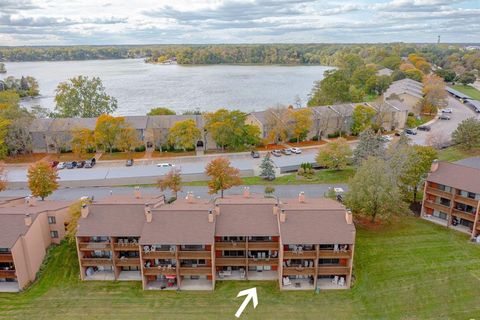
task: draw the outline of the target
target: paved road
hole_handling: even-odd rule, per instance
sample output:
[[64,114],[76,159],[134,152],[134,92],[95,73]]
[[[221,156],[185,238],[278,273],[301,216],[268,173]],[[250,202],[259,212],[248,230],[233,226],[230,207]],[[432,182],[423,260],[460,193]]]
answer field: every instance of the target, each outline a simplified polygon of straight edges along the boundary
[[448,99],[448,107],[453,109],[453,114],[448,114],[451,118],[451,120],[438,120],[430,125],[432,131],[428,132],[422,131],[418,131],[418,134],[414,136],[410,136],[413,143],[421,145],[427,144],[426,140],[429,135],[433,135],[441,137],[446,141],[450,141],[451,135],[461,121],[471,117],[476,117],[480,120],[480,115],[476,113],[469,107],[463,104],[453,97],[449,96]]
[[[86,188],[72,188],[60,189],[54,192],[48,199],[53,200],[76,200],[83,196],[93,196],[98,199],[112,194],[129,194],[133,195],[134,187],[114,187],[110,188],[104,187],[88,187]],[[275,186],[275,195],[285,198],[292,198],[297,197],[299,192],[304,191],[307,197],[321,197],[327,192],[329,187],[340,187],[347,191],[347,186],[344,184],[316,184],[314,185],[283,185]],[[184,187],[183,191],[179,192],[179,197],[185,197],[187,192],[193,191],[195,195],[204,198],[212,198],[213,196],[208,194],[208,187]],[[29,190],[7,190],[0,193],[0,196],[29,196]],[[159,189],[152,187],[142,187],[141,192],[145,194],[159,194]],[[226,195],[231,194],[241,194],[244,187],[235,187],[224,192]],[[264,186],[250,186],[250,193],[264,193]]]

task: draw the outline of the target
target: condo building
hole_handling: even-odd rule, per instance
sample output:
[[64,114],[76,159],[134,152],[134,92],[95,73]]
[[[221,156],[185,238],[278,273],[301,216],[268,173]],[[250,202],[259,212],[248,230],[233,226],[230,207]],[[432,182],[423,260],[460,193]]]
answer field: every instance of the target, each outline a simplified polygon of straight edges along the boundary
[[65,235],[69,207],[70,203],[58,201],[38,201],[32,197],[22,198],[0,198],[0,292],[17,292],[23,289],[34,280],[45,256],[47,248],[52,244],[58,244]]
[[473,239],[480,234],[479,214],[480,206],[480,158],[472,158],[459,161],[455,163],[441,162],[435,161],[432,166],[424,187],[424,197],[422,207],[422,217],[439,224],[470,234]]
[[214,290],[216,280],[270,280],[277,281],[281,289],[307,290],[317,288],[332,289],[345,289],[351,286],[355,236],[355,230],[351,214],[340,203],[324,198],[308,198],[302,193],[295,199],[281,199],[252,195],[246,187],[243,194],[209,200],[197,198],[192,193],[167,205],[163,196],[155,197],[141,195],[138,189],[133,197],[114,196],[83,206],[76,237],[81,280],[122,280],[141,281],[144,290]]

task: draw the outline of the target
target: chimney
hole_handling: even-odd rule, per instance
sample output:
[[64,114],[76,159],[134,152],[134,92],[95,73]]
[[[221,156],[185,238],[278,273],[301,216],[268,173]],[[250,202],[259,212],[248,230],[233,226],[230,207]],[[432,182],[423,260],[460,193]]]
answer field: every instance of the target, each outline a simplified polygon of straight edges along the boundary
[[437,171],[439,164],[438,160],[437,159],[433,160],[433,161],[431,165],[430,172],[434,172]]
[[135,186],[134,191],[134,196],[136,199],[140,199],[141,197],[141,193],[140,188],[139,186]]
[[212,210],[209,210],[208,213],[208,221],[209,223],[213,223],[214,219],[214,215]]
[[346,223],[348,224],[352,224],[353,222],[352,212],[349,210],[347,210],[345,215]]
[[275,204],[273,208],[273,215],[278,215],[279,211],[278,203],[275,203]]
[[305,203],[306,201],[305,193],[302,191],[301,191],[298,196],[298,201],[301,203]]
[[83,218],[87,218],[89,214],[89,208],[87,204],[85,203],[83,203],[81,207],[81,217]]
[[249,198],[250,196],[250,192],[249,187],[245,186],[247,187],[244,187],[243,192],[243,197],[245,198]]
[[188,203],[194,203],[195,201],[195,197],[193,193],[194,192],[189,191],[187,194],[186,199]]
[[215,206],[214,210],[216,215],[220,215],[220,209],[219,204],[215,204]]
[[24,221],[26,226],[30,226],[32,223],[32,219],[29,213],[27,213],[26,215],[25,213]]
[[284,223],[286,220],[286,213],[284,209],[282,209],[280,213],[280,222]]
[[148,223],[152,222],[153,217],[150,206],[148,205],[150,204],[145,204],[144,211],[145,209],[145,214],[147,224]]
[[33,195],[29,195],[26,199],[26,202],[28,206],[32,207],[36,205],[36,199]]

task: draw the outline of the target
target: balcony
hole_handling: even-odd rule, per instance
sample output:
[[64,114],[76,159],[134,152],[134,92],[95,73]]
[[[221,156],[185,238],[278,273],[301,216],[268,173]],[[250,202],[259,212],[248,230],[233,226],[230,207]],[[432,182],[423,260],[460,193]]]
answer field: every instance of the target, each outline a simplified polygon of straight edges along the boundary
[[0,278],[16,278],[16,271],[14,270],[0,270]]
[[79,249],[82,251],[105,250],[111,250],[111,243],[109,242],[80,242],[79,245]]
[[138,244],[130,243],[114,243],[114,250],[117,251],[139,251],[139,246]]
[[456,216],[458,218],[462,218],[462,219],[474,222],[475,220],[475,214],[463,211],[461,211],[457,209],[453,209],[452,215]]
[[13,262],[13,255],[10,253],[1,253],[0,256],[0,262]]
[[284,267],[283,270],[283,276],[290,276],[305,275],[303,276],[314,275],[315,273],[315,268],[311,267]]
[[456,194],[454,200],[457,202],[474,207],[475,209],[477,206],[479,201],[471,198]]
[[146,276],[150,276],[165,275],[163,276],[171,275],[176,276],[176,268],[174,267],[169,268],[165,267],[151,267],[149,268],[145,268],[143,272],[144,275]]
[[274,258],[269,258],[263,259],[265,258],[260,259],[254,258],[249,258],[248,261],[248,265],[251,266],[277,266],[278,264],[278,257]]
[[195,275],[211,275],[212,272],[212,268],[210,267],[180,267],[180,275],[184,276]]
[[215,249],[218,250],[245,250],[246,248],[246,243],[244,242],[235,242],[231,241],[233,242],[216,242],[215,245]]
[[140,258],[136,257],[138,258],[116,258],[115,260],[115,264],[117,267],[130,266],[140,266]]
[[261,241],[257,241],[259,242],[249,242],[248,245],[248,249],[251,250],[279,250],[279,243],[277,242]]
[[449,192],[445,191],[435,188],[431,187],[427,187],[426,189],[426,193],[431,194],[437,196],[444,197],[442,198],[450,199],[452,198],[452,194]]
[[174,259],[175,257],[175,252],[169,251],[151,251],[147,253],[143,253],[143,258],[148,259]]
[[318,269],[318,275],[345,275],[350,273],[350,269],[349,267],[339,266],[319,266]]
[[425,207],[440,211],[446,213],[448,213],[450,209],[450,207],[437,203],[434,202],[430,200],[425,200],[424,205],[425,203]]
[[108,266],[112,265],[112,259],[110,258],[81,258],[81,264],[83,267],[96,266],[103,266],[108,265]]
[[338,251],[336,252],[333,250],[319,250],[319,258],[334,258],[341,259],[350,258],[352,253],[351,250],[342,251]]
[[220,267],[221,266],[246,266],[246,258],[244,257],[220,257],[215,259],[215,265]]
[[300,252],[296,251],[284,251],[283,258],[286,259],[315,259],[316,257],[316,251],[314,250],[305,250]]
[[211,259],[211,252],[209,251],[179,251],[178,254],[179,259]]

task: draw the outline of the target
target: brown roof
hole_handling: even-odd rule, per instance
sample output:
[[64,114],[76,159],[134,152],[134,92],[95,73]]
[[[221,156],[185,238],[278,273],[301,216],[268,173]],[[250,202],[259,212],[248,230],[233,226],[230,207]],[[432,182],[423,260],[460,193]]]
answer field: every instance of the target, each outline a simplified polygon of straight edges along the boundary
[[438,168],[435,172],[431,172],[428,176],[427,181],[433,182],[449,186],[466,191],[480,194],[480,169],[478,169],[458,164],[451,163],[445,162],[439,162]]
[[152,222],[144,224],[143,231],[140,240],[140,244],[155,244],[178,245],[205,244],[212,244],[214,240],[215,222],[208,222],[208,211],[192,209],[183,211],[181,210],[168,210],[169,205],[159,210],[152,210],[153,214]]
[[105,197],[98,200],[95,200],[94,204],[109,204],[113,205],[134,204],[141,204],[143,205],[148,203],[149,204],[163,201],[164,196],[156,194],[146,194],[142,193],[140,198],[133,197],[133,192],[131,195],[125,194],[116,194]]
[[8,203],[0,204],[0,215],[5,214],[14,214],[23,215],[27,213],[38,213],[46,211],[54,211],[66,208],[70,206],[71,202],[65,201],[47,201],[49,200],[41,201],[37,200],[35,206],[30,206],[25,203],[17,204],[19,203]]
[[78,223],[77,236],[135,236],[139,237],[141,235],[143,226],[145,221],[145,213],[144,204],[130,204],[116,205],[94,204],[89,206],[89,215],[85,218],[80,218]]
[[[0,214],[0,248],[6,248],[11,249],[16,242],[19,237],[27,232],[28,228],[25,224],[24,215],[12,214]],[[31,214],[32,220],[33,222],[37,216],[36,214]]]
[[244,198],[243,204],[220,204],[220,215],[217,216],[215,236],[279,236],[277,217],[273,213],[273,206],[271,203],[261,204],[250,204],[247,199]]

